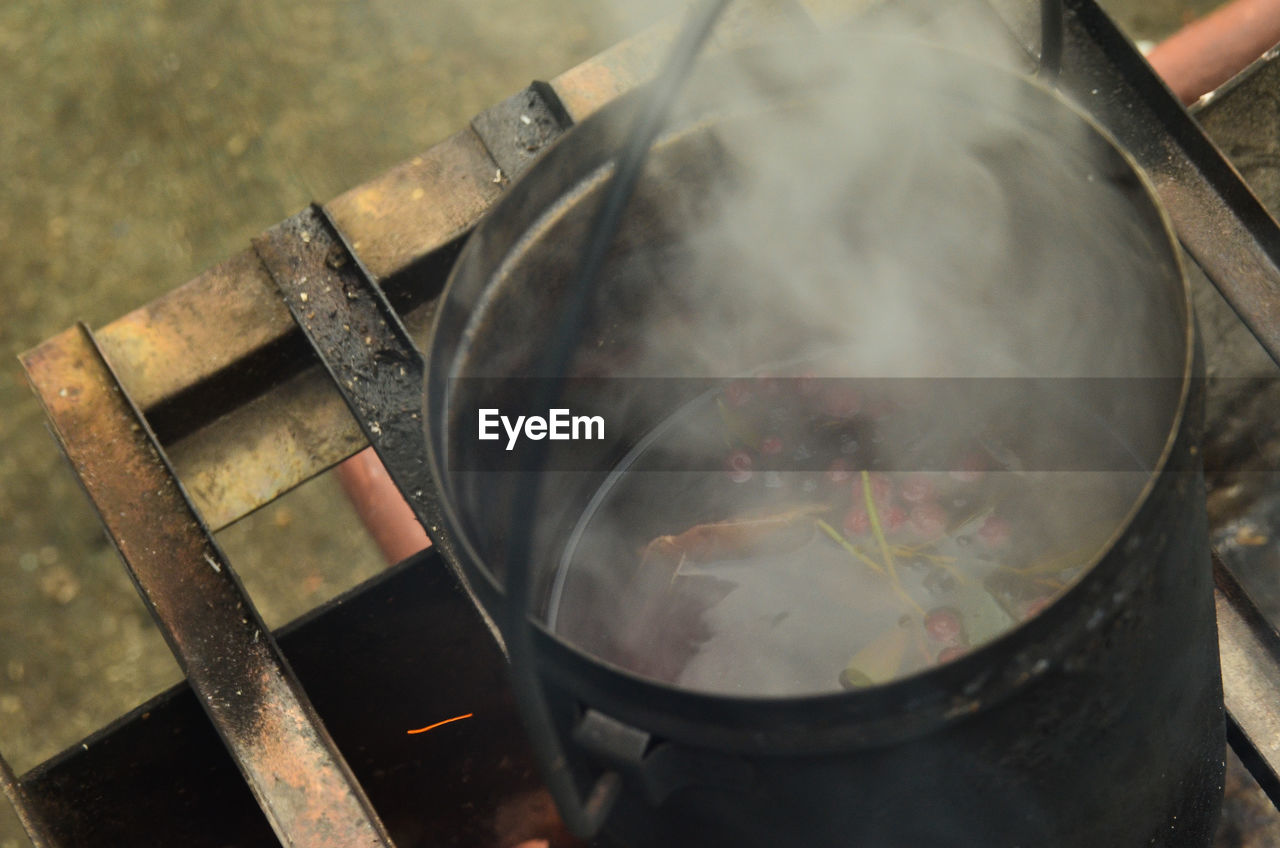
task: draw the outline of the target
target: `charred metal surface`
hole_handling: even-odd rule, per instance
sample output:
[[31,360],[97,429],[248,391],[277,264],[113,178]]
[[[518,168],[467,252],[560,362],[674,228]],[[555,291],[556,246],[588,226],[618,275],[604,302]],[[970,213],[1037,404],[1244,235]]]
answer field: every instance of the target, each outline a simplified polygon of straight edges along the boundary
[[87,329],[71,329],[23,356],[24,366],[66,453],[201,704],[231,752],[282,844],[291,846],[390,846],[389,837],[288,667],[225,558],[174,475],[153,433],[117,380]]
[[253,245],[276,283],[279,293],[332,379],[357,422],[428,531],[435,508],[426,461],[426,447],[420,408],[424,368],[422,356],[399,317],[320,209],[314,205],[256,238]]
[[1280,717],[1275,708],[1280,702],[1280,637],[1223,563],[1215,557],[1214,572],[1216,587],[1215,593],[1225,702],[1231,721],[1232,745],[1255,778],[1274,803],[1280,806]]
[[[1280,483],[1273,474],[1261,473],[1280,464],[1280,421],[1274,413],[1280,406],[1280,382],[1276,368],[1256,339],[1207,283],[1197,288],[1197,315],[1205,336],[1209,371],[1209,431],[1205,447],[1207,463],[1224,470],[1211,476],[1210,514],[1215,530],[1215,543],[1233,571],[1273,621],[1280,620],[1280,587],[1274,579],[1277,548],[1266,538],[1268,502],[1280,500]],[[1192,108],[1197,120],[1233,162],[1273,215],[1280,206],[1280,84],[1280,62],[1272,52],[1223,89]],[[1237,544],[1236,536],[1253,544]]]
[[[1280,479],[1264,471],[1280,459],[1280,423],[1274,414],[1280,403],[1280,382],[1274,365],[1256,338],[1206,282],[1197,288],[1197,314],[1205,335],[1210,373],[1206,459],[1224,471],[1211,475],[1209,505],[1213,543],[1219,559],[1215,564],[1219,629],[1226,699],[1229,711],[1228,738],[1242,761],[1276,806],[1280,806],[1280,694],[1280,642],[1273,627],[1280,618],[1280,545],[1275,536],[1280,523]],[[1280,147],[1279,100],[1280,64],[1273,50],[1225,87],[1192,107],[1198,122],[1235,165],[1273,215],[1280,206]]]
[[1267,53],[1234,80],[1193,106],[1191,111],[1217,145],[1229,158],[1261,200],[1274,212],[1276,199],[1280,197],[1280,162],[1276,159],[1280,148],[1280,95],[1280,50]]
[[[427,462],[427,449],[421,407],[425,368],[422,355],[398,315],[324,211],[313,205],[254,240],[255,249],[277,284],[281,296],[322,363],[365,436],[435,545],[450,555],[452,541],[440,533],[441,521]],[[497,660],[502,657],[495,630],[471,600],[471,591],[460,571],[451,571],[458,584],[459,597],[473,613],[477,636]]]
[[513,179],[519,176],[536,158],[542,150],[572,126],[572,120],[548,84],[534,81],[528,88],[475,116],[471,122],[471,127],[480,138],[505,177]]
[[[550,837],[554,848],[572,844],[557,837],[554,815],[534,772],[505,679],[505,666],[479,649],[439,555],[429,551],[383,573],[277,632],[279,645],[339,745],[348,752],[351,768],[381,812],[397,844],[475,848],[507,848],[528,839]],[[190,846],[194,848],[276,845],[272,832],[188,685],[182,683],[21,777],[31,811],[49,821],[56,845],[96,848],[127,846]],[[471,711],[474,717],[421,735],[407,736],[405,730]]]

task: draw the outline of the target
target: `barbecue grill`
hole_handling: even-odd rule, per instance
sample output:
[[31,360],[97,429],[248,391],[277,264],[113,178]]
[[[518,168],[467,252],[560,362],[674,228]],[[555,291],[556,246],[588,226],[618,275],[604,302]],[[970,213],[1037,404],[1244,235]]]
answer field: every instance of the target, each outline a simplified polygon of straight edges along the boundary
[[[187,681],[20,778],[3,769],[5,787],[37,845],[177,844],[404,845],[433,841],[486,847],[541,836],[572,844],[559,828],[522,733],[493,629],[436,550],[414,557],[273,635],[269,633],[211,534],[370,443],[430,533],[438,514],[427,475],[421,409],[423,366],[417,343],[460,246],[481,215],[550,143],[608,101],[650,76],[664,52],[662,33],[644,34],[550,81],[536,84],[475,117],[470,126],[422,155],[322,206],[313,206],[254,239],[252,246],[151,305],[97,330],[76,326],[24,355],[24,364],[62,446],[187,676]],[[1099,9],[1088,0],[1067,3],[1058,86],[1115,136],[1149,173],[1185,247],[1273,358],[1280,362],[1280,326],[1270,318],[1280,291],[1280,230],[1204,133],[1228,151],[1275,145],[1265,115],[1253,108],[1278,72],[1270,55],[1201,106],[1193,122]],[[1214,503],[1218,626],[1231,742],[1271,799],[1280,801],[1280,639],[1240,584],[1239,576],[1259,568],[1260,546],[1241,543],[1242,526],[1272,527],[1276,501],[1257,479],[1258,457],[1236,458],[1231,439],[1260,420],[1240,406],[1258,387],[1225,380],[1210,391],[1209,466],[1234,495]],[[473,712],[469,734],[434,745],[428,758],[378,730],[369,693],[442,715]],[[719,48],[814,24],[802,3],[746,4],[716,35]],[[1201,286],[1209,358],[1227,366],[1249,342],[1227,309]],[[1041,53],[1039,20],[1011,4],[974,5],[1032,57]],[[917,16],[921,33],[945,30],[924,7]]]

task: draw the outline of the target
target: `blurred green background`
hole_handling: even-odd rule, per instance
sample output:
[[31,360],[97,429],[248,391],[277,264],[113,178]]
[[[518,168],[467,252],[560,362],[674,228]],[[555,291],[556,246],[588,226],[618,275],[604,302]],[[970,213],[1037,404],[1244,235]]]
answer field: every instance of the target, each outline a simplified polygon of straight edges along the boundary
[[[19,774],[180,679],[175,665],[46,429],[14,356],[79,319],[97,327],[179,285],[214,263],[245,248],[250,237],[315,200],[325,200],[422,150],[464,125],[471,115],[536,79],[554,76],[660,14],[661,3],[623,14],[593,0],[428,0],[113,0],[6,0],[0,7],[0,303],[0,731],[0,749]],[[278,625],[384,567],[376,551],[352,516],[333,479],[321,477],[219,535],[269,624]],[[1216,4],[1211,0],[1107,0],[1103,3],[1135,39],[1157,40]],[[28,845],[6,804],[0,803],[0,848]]]

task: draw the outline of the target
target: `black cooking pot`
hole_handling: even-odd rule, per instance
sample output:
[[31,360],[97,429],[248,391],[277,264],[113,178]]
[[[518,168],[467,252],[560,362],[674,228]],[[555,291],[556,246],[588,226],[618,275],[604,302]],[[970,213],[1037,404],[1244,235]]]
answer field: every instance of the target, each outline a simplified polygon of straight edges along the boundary
[[[584,788],[606,771],[620,774],[624,787],[601,838],[625,845],[1208,846],[1216,821],[1223,771],[1224,731],[1202,480],[1195,454],[1202,430],[1202,362],[1179,252],[1146,180],[1095,124],[1059,97],[1020,76],[961,57],[893,42],[749,51],[704,65],[658,143],[614,245],[562,394],[564,407],[605,420],[605,439],[555,442],[540,469],[542,494],[532,549],[537,665],[569,763]],[[645,631],[636,557],[574,565],[581,521],[653,433],[730,377],[812,361],[839,362],[829,376],[1014,380],[1026,414],[1003,431],[1027,450],[1053,443],[1039,471],[1074,469],[1139,478],[1107,541],[1046,609],[949,663],[863,689],[706,689],[632,661],[636,650],[670,651],[654,628]],[[574,129],[511,189],[469,241],[443,296],[430,344],[425,410],[432,466],[445,514],[444,540],[489,611],[501,608],[511,494],[529,470],[519,449],[479,438],[479,409],[529,415],[539,382],[530,378],[637,99],[625,96]],[[658,516],[666,501],[691,511],[686,492],[652,483],[647,490]],[[618,622],[646,637],[622,650],[607,631]],[[695,457],[652,474],[699,470]]]

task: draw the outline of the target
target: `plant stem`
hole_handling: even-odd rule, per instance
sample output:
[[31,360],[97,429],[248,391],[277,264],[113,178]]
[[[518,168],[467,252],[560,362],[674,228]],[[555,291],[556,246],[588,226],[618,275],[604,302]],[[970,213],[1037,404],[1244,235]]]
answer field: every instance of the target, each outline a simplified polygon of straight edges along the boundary
[[885,563],[885,568],[895,591],[905,600],[923,617],[925,613],[924,609],[905,591],[900,582],[894,564],[893,554],[882,529],[874,502],[869,471],[862,470],[861,475],[864,497],[872,530],[881,550]]
[[821,530],[850,554],[864,563],[876,573],[882,576],[887,576],[882,566],[869,557],[850,542],[827,522],[821,519],[815,519],[817,525]]

